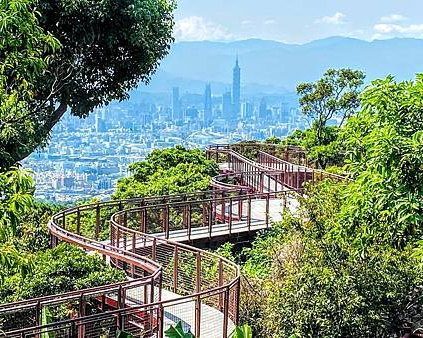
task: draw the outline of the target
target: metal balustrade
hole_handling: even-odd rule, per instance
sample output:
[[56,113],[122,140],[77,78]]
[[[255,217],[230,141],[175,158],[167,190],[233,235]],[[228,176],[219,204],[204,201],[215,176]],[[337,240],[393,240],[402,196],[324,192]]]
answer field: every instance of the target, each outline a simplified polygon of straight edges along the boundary
[[[231,145],[217,145],[207,148],[207,157],[228,163],[227,171],[213,178],[211,191],[113,201],[77,206],[63,211],[53,216],[48,225],[54,246],[60,241],[76,245],[88,252],[101,254],[107,263],[125,271],[128,277],[126,282],[0,305],[0,318],[4,319],[4,330],[7,337],[39,337],[47,333],[54,333],[56,337],[113,337],[119,329],[128,332],[135,337],[163,337],[166,329],[179,320],[198,337],[227,337],[239,320],[240,269],[237,265],[210,252],[195,248],[192,244],[246,234],[270,227],[272,205],[278,205],[278,212],[285,208],[289,193],[301,191],[304,182],[317,180],[326,177],[341,178],[281,160],[267,153],[258,152],[258,163],[232,150]],[[53,319],[52,324],[42,323],[47,311]]]

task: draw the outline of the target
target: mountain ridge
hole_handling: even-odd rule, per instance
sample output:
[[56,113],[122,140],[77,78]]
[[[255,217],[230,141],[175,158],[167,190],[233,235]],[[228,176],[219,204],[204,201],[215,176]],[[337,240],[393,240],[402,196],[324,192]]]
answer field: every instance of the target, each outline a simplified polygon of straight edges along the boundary
[[250,39],[227,42],[202,41],[198,42],[179,42],[172,45],[169,55],[163,60],[158,72],[152,78],[151,84],[142,90],[149,91],[170,91],[172,86],[180,85],[182,91],[187,90],[201,93],[205,84],[209,82],[219,84],[217,90],[221,92],[232,83],[232,70],[237,54],[239,57],[242,74],[242,86],[251,88],[253,84],[261,86],[267,91],[275,93],[285,89],[293,92],[297,83],[304,81],[313,81],[317,79],[329,68],[337,68],[346,67],[363,70],[367,75],[367,81],[392,75],[401,80],[414,78],[415,74],[423,71],[423,40],[412,38],[396,38],[385,40],[368,41],[347,37],[334,36],[324,39],[317,40],[301,44],[290,44],[272,40]]

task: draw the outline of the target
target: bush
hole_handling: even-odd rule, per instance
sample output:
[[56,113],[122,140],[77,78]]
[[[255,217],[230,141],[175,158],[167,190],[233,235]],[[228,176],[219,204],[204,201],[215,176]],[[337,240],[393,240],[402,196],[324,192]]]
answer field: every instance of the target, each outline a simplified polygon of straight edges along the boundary
[[117,199],[181,193],[185,193],[208,190],[210,186],[210,178],[218,174],[219,170],[217,164],[213,161],[207,160],[204,154],[199,150],[188,150],[180,146],[174,148],[154,151],[149,155],[145,161],[132,164],[129,168],[132,173],[131,177],[119,180],[116,192],[112,197]]
[[34,255],[33,262],[34,267],[30,275],[25,276],[17,275],[11,275],[7,277],[0,293],[2,302],[8,302],[62,293],[80,289],[89,288],[125,280],[126,277],[124,272],[106,265],[99,255],[87,255],[83,250],[68,244],[62,243],[55,248],[39,252]]
[[244,290],[250,290],[243,295],[242,318],[250,323],[258,337],[399,337],[405,332],[406,328],[420,323],[423,306],[421,299],[423,295],[421,272],[410,246],[398,251],[389,246],[372,246],[367,248],[367,255],[360,255],[353,244],[341,236],[337,230],[339,226],[338,219],[340,208],[344,202],[345,185],[329,181],[325,181],[317,185],[308,187],[307,198],[301,199],[301,208],[297,216],[287,215],[282,222],[256,239],[251,249],[244,250],[247,260],[243,268],[244,273],[248,279],[248,283]]

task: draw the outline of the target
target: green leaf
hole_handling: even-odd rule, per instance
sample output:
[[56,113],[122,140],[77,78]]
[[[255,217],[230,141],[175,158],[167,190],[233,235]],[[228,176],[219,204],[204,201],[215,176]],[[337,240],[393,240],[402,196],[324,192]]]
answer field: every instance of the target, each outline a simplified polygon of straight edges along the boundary
[[251,327],[247,324],[245,324],[241,326],[237,326],[232,333],[230,337],[231,338],[252,338],[252,331]]
[[183,331],[182,323],[180,320],[174,328],[171,324],[171,327],[166,331],[165,332],[165,336],[169,338],[195,338],[195,337],[192,333]]
[[116,338],[133,338],[133,335],[124,331],[118,330],[116,334]]

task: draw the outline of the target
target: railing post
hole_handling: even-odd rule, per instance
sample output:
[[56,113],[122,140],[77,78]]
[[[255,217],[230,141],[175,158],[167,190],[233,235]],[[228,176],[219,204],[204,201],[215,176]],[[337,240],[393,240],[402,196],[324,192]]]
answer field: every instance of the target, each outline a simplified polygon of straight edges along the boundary
[[[223,284],[223,262],[221,258],[219,258],[218,265],[218,287],[221,287]],[[220,289],[219,296],[219,310],[221,311],[223,308],[223,296],[221,291]]]
[[156,240],[157,242],[156,238],[153,238],[152,249],[152,260],[155,261],[156,259]]
[[123,232],[123,248],[126,252],[127,248],[127,236],[128,234],[125,229]]
[[215,216],[214,209],[213,211],[213,206],[214,202],[212,201],[210,201],[208,205],[208,226],[209,238],[210,240],[212,236],[212,232],[213,220]]
[[297,189],[300,190],[300,166],[298,166],[297,169]]
[[260,187],[259,189],[261,190],[259,190],[262,194],[264,191],[264,172],[260,172],[260,182],[259,186]]
[[149,286],[146,282],[143,286],[144,291],[143,292],[143,298],[144,304],[148,304],[149,300],[148,299],[148,286]]
[[[135,255],[136,253],[136,239],[135,232],[133,232],[132,235],[132,251]],[[131,272],[132,278],[135,278],[135,266],[133,262],[131,265]]]
[[40,301],[37,301],[36,308],[35,316],[35,320],[36,326],[40,325],[41,324],[40,321],[40,316],[41,310]]
[[[81,317],[85,316],[85,304],[84,300],[83,293],[81,293],[79,299],[79,305],[78,312],[78,316]],[[78,334],[82,337],[86,336],[85,335],[85,327],[83,324],[79,326],[78,332],[79,330]]]
[[196,252],[196,291],[197,293],[201,291],[201,254],[198,250],[198,252]]
[[124,211],[123,216],[123,227],[126,228],[127,228],[128,217],[127,212],[128,214],[128,211]]
[[251,196],[249,193],[247,203],[247,222],[248,232],[250,232],[251,228],[251,213],[252,205]]
[[145,203],[143,199],[140,204],[140,218],[139,223],[140,221],[139,228],[140,232],[145,233],[146,233],[145,228],[145,219],[144,215],[145,213],[145,209],[143,208]]
[[232,217],[233,205],[233,201],[232,197],[230,198],[229,199],[229,236],[231,236],[232,232]]
[[169,206],[167,205],[163,208],[162,213],[162,224],[163,232],[165,232],[165,235],[166,239],[169,239],[170,234],[169,223]]
[[267,190],[269,192],[271,192],[271,179],[270,174],[265,175],[267,176],[268,185]]
[[243,192],[241,189],[239,193],[238,208],[238,217],[241,222],[243,215]]
[[[200,333],[201,311],[201,299],[199,294],[196,299],[195,306],[195,333],[196,337],[200,337]],[[197,251],[196,256],[196,293],[200,293],[201,291],[201,253]]]
[[69,337],[71,338],[75,338],[77,337],[77,333],[76,326],[75,322],[73,322],[70,324],[69,333]]
[[174,292],[176,295],[178,288],[178,247],[176,244],[174,247],[174,255],[173,260],[174,258],[173,275],[173,286]]
[[192,229],[191,220],[191,204],[189,201],[186,207],[186,214],[188,237],[188,241],[191,241],[191,235]]
[[162,304],[159,304],[158,309],[158,337],[163,337],[164,335],[164,308]]
[[[204,201],[202,204],[202,224],[203,226],[207,226],[208,222],[207,221],[207,205]],[[203,200],[206,200],[206,198],[204,195]]]
[[270,196],[268,193],[266,196],[266,228],[270,227],[269,226],[269,220],[270,204]]
[[[119,286],[118,291],[118,297],[117,301],[118,309],[121,309],[122,307],[122,286]],[[121,311],[119,311],[117,317],[118,317],[117,322],[118,329],[122,330],[123,328],[123,323],[122,318]]]
[[81,233],[81,222],[80,218],[81,216],[80,211],[80,207],[77,207],[77,217],[76,221],[77,221],[76,227],[77,235],[80,235]]
[[226,192],[222,191],[222,197],[221,214],[221,220],[223,224],[226,222],[226,208],[225,193]]
[[279,175],[275,174],[273,177],[275,185],[275,192],[279,191],[278,190],[278,181],[277,176]]
[[196,337],[200,337],[201,329],[200,330],[201,322],[201,296],[199,295],[197,295],[195,303],[195,335]]
[[223,338],[227,338],[228,336],[228,331],[229,303],[229,287],[226,287],[224,294],[224,299],[223,318]]
[[154,303],[155,299],[154,298],[154,278],[151,279],[151,285],[150,283],[151,287],[150,300],[151,303]]
[[217,200],[216,202],[217,196],[217,194],[214,189],[212,193],[213,209],[213,217],[212,215],[214,222],[216,221],[217,207]]
[[241,285],[240,281],[240,277],[238,277],[238,280],[236,286],[236,297],[237,297],[236,301],[235,318],[235,325],[239,325],[239,317],[240,299]]
[[62,227],[65,231],[66,229],[66,218],[65,211],[63,211],[62,214]]
[[96,216],[95,233],[95,238],[97,241],[99,237],[100,227],[100,208],[99,204],[97,204],[96,211]]

